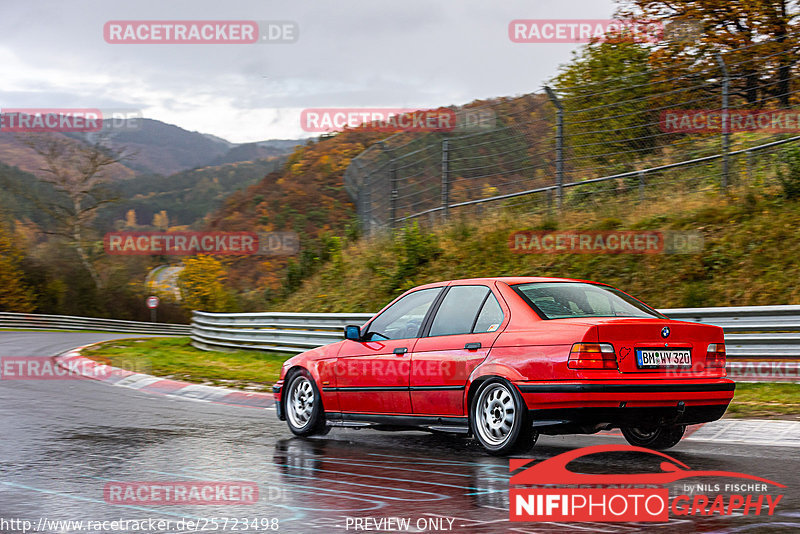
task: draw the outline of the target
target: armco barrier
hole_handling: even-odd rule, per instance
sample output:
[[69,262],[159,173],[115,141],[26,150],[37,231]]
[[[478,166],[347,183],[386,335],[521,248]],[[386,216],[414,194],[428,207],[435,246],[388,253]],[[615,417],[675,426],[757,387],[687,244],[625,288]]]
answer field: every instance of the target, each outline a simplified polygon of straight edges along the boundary
[[280,312],[223,314],[194,311],[192,322],[192,343],[195,347],[207,350],[214,350],[235,348],[297,353],[340,340],[344,326],[350,324],[363,324],[373,315],[368,313],[355,314],[327,313],[306,314],[302,313]]
[[112,319],[55,315],[31,314],[0,312],[0,328],[48,330],[82,330],[165,335],[190,335],[190,326],[181,324],[155,323],[118,320]]
[[[743,381],[797,381],[799,368],[797,362],[800,358],[800,306],[753,306],[739,307],[666,309],[659,310],[670,318],[716,325],[724,327],[730,376]],[[348,324],[363,324],[373,315],[368,313],[354,314],[328,313],[292,313],[280,312],[225,314],[194,311],[191,336],[193,346],[206,350],[253,349],[280,352],[297,353],[342,339],[342,328]]]
[[[354,314],[326,313],[293,313],[279,312],[224,314],[194,311],[192,325],[192,337],[197,346],[254,348],[275,351],[298,352],[340,340],[343,326],[347,324],[363,324],[373,315],[368,313]],[[724,327],[727,351],[730,358],[800,359],[800,306],[754,306],[740,307],[665,309],[659,311],[674,319],[718,325]]]
[[[333,313],[289,313],[281,312],[222,314],[195,311],[191,325],[140,322],[98,318],[0,312],[0,328],[48,330],[85,330],[163,335],[190,335],[194,346],[205,350],[246,349],[296,353],[340,340],[343,326],[350,324],[363,324],[373,315],[368,313],[353,314]],[[800,306],[754,306],[740,307],[669,309],[659,310],[671,318],[717,325],[724,327],[730,375],[741,380],[770,380],[797,381],[800,369]]]
[[784,306],[759,306],[671,309],[662,309],[661,312],[673,319],[718,325],[724,328],[727,354],[733,358],[756,358],[782,360],[800,358],[800,306],[788,305]]

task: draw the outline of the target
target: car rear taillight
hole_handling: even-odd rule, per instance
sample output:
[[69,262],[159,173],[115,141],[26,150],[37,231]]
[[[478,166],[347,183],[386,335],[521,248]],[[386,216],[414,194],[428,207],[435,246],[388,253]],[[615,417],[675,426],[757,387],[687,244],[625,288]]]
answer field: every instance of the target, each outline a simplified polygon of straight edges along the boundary
[[724,343],[713,343],[708,345],[706,357],[706,369],[724,369],[726,365],[726,351]]
[[616,370],[618,368],[615,351],[611,344],[603,343],[574,343],[569,356],[568,365],[569,369],[612,369]]

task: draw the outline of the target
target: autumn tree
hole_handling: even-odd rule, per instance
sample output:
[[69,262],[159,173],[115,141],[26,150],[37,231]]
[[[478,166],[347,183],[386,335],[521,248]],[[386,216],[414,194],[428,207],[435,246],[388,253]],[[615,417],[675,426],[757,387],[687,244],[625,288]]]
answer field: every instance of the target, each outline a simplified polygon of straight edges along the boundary
[[138,225],[137,221],[136,212],[134,209],[129,209],[126,213],[125,222],[125,226],[131,228],[136,228]]
[[37,153],[44,162],[37,177],[42,181],[52,185],[61,195],[58,200],[44,205],[41,199],[34,199],[56,222],[55,227],[45,232],[65,238],[76,251],[83,266],[90,275],[97,289],[103,288],[103,282],[94,265],[90,252],[90,226],[101,206],[117,200],[106,188],[108,178],[104,172],[127,157],[124,153],[124,149],[111,149],[101,144],[83,144],[62,136],[46,135],[31,135],[23,138],[23,142]]
[[224,312],[235,311],[236,303],[233,294],[225,285],[227,277],[223,264],[212,256],[200,255],[195,258],[189,258],[183,261],[184,268],[178,276],[178,284],[184,306],[189,310],[198,310],[214,312]]
[[33,292],[25,283],[20,265],[22,254],[14,244],[9,227],[0,221],[0,289],[0,311],[29,313],[35,309],[35,300]]
[[154,214],[152,222],[152,226],[161,230],[167,230],[169,227],[169,218],[166,210],[162,210],[159,212]]
[[712,72],[719,78],[719,69],[714,53],[724,54],[732,75],[731,90],[752,107],[761,107],[770,99],[776,99],[781,107],[789,107],[793,70],[798,61],[800,48],[800,14],[797,0],[763,0],[740,2],[725,0],[619,0],[618,16],[662,20],[668,23],[698,26],[698,36],[692,39],[666,39],[655,46],[651,59],[653,66],[663,70],[663,79],[672,79],[682,75],[688,81],[698,85],[699,90],[719,91],[714,85],[702,85]]

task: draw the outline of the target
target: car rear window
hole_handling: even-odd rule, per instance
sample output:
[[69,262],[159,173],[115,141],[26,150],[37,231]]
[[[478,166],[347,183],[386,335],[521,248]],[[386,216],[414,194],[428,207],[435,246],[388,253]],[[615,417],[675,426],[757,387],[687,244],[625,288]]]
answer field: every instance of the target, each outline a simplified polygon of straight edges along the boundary
[[539,283],[518,284],[511,287],[543,318],[548,319],[593,317],[619,317],[666,318],[662,314],[624,293],[611,287],[587,283],[573,282],[543,282]]

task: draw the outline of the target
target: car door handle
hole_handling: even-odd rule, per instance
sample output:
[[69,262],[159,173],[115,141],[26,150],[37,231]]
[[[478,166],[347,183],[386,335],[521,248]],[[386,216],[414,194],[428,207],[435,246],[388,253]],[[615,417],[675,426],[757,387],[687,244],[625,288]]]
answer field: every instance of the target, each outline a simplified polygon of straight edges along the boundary
[[465,344],[464,349],[469,350],[477,350],[481,348],[481,343],[479,342],[471,342]]
[[405,347],[398,347],[393,350],[393,353],[396,355],[403,355],[408,352],[408,349]]

